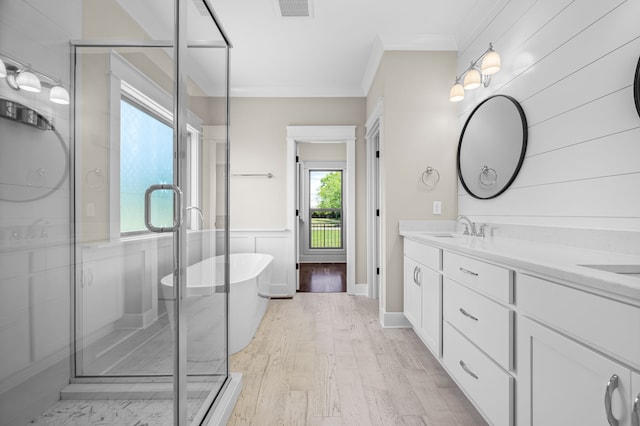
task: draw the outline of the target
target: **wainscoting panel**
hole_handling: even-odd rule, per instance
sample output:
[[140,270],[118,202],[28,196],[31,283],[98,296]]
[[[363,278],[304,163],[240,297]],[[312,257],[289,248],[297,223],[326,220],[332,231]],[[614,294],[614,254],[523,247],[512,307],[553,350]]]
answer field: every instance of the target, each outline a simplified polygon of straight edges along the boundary
[[289,238],[292,238],[292,233],[287,230],[247,230],[230,230],[230,237],[231,253],[262,253],[274,255],[271,277],[272,281],[270,292],[272,296],[290,295],[291,280],[296,278],[291,276],[290,271],[293,267],[289,263],[287,256]]

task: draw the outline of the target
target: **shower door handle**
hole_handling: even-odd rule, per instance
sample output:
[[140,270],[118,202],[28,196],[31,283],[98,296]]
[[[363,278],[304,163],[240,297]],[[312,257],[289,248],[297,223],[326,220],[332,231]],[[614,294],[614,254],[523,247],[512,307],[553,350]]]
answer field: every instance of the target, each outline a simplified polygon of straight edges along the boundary
[[[177,231],[182,224],[183,218],[182,214],[183,210],[182,192],[178,186],[171,184],[157,184],[149,186],[145,192],[144,215],[145,225],[149,231],[160,233]],[[151,222],[151,194],[158,190],[170,190],[175,194],[174,205],[173,226],[169,227],[156,227]]]

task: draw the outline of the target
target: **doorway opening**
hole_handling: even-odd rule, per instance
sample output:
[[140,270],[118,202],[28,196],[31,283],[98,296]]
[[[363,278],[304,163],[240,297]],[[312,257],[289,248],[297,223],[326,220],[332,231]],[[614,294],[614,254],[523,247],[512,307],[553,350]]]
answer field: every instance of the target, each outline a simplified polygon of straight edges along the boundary
[[[303,263],[336,264],[343,263],[347,294],[359,293],[355,281],[355,126],[287,126],[287,153],[288,159],[287,192],[289,209],[288,228],[293,231],[289,247],[292,265],[287,297],[293,296],[297,291],[301,291],[301,282]],[[323,178],[327,181],[325,186],[334,186],[333,195],[339,194],[341,198],[339,206],[328,203],[309,204],[309,188],[311,180],[316,180],[319,187]],[[341,150],[341,156],[307,155],[308,151],[321,151],[325,152]],[[324,272],[325,265],[316,265],[319,271]],[[337,180],[340,184],[340,191],[335,190]],[[343,273],[331,274],[340,278]],[[367,292],[361,289],[360,293]]]

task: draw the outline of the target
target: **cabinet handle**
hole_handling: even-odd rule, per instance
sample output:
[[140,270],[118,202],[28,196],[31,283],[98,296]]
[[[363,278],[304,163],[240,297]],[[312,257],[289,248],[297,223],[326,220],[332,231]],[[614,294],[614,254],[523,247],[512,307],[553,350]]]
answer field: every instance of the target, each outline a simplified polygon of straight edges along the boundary
[[478,276],[479,274],[477,273],[461,267],[460,266],[459,270],[464,273],[474,276]]
[[640,426],[640,392],[636,397],[633,403],[632,413],[631,414],[632,422],[632,426]]
[[418,268],[418,272],[417,277],[418,278],[417,282],[418,286],[421,286],[422,280],[422,276],[423,276],[421,268]]
[[479,379],[478,375],[468,368],[466,364],[461,360],[460,359],[459,363],[463,370],[475,379]]
[[611,407],[611,400],[613,392],[617,389],[619,381],[619,377],[614,373],[609,380],[606,387],[604,399],[605,407],[605,411],[607,416],[607,420],[610,426],[618,426],[619,422],[613,415]]
[[414,270],[414,282],[419,288],[421,285],[420,280],[420,276],[421,272],[420,268],[416,266]]
[[478,321],[478,318],[470,314],[463,308],[459,308],[459,311],[465,316],[475,321]]

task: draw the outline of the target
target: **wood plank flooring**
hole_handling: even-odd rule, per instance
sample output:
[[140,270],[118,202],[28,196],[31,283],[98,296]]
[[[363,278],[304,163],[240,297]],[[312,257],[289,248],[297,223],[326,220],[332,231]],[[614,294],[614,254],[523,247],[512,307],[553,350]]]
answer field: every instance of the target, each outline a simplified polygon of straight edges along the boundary
[[301,263],[299,272],[300,280],[300,292],[346,292],[346,263]]
[[255,337],[248,347],[231,357],[230,370],[243,373],[243,389],[228,425],[386,425],[479,426],[486,423],[411,329],[383,329],[378,322],[378,301],[342,293],[298,293],[293,299],[271,300],[267,312]]

